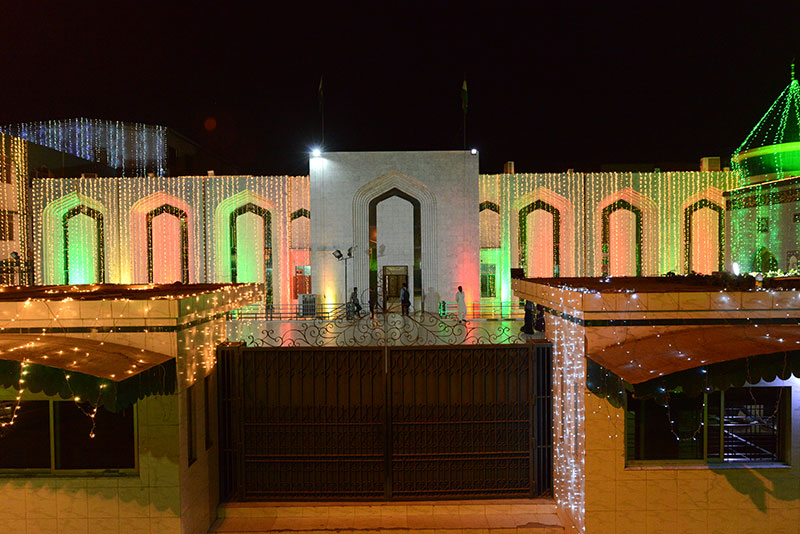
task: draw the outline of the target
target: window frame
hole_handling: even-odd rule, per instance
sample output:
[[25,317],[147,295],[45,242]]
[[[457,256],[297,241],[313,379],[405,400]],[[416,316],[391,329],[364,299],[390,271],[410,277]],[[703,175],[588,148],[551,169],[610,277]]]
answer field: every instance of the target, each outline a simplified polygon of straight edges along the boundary
[[[720,425],[721,440],[720,451],[720,458],[709,458],[708,451],[708,436],[709,392],[703,392],[702,439],[703,459],[655,459],[645,460],[628,458],[628,445],[631,432],[635,432],[635,425],[629,425],[627,415],[629,411],[628,404],[630,393],[626,393],[623,406],[624,412],[623,422],[624,426],[623,440],[625,463],[625,468],[668,467],[742,468],[762,467],[766,468],[785,467],[791,467],[791,439],[792,387],[788,385],[764,386],[751,386],[743,385],[742,389],[750,387],[759,388],[782,389],[778,414],[780,425],[778,432],[778,449],[775,454],[781,457],[775,460],[731,461],[725,461],[724,456],[725,452],[724,441],[724,424]],[[720,413],[724,413],[725,403],[725,390],[715,390],[720,396]]]
[[82,476],[86,475],[101,476],[138,475],[140,471],[139,452],[139,436],[138,403],[134,403],[131,407],[133,411],[133,435],[134,445],[133,449],[134,467],[130,468],[90,468],[70,469],[56,468],[56,435],[54,402],[75,402],[67,399],[53,399],[32,398],[26,400],[30,401],[37,400],[46,400],[49,404],[49,428],[50,468],[0,468],[0,477],[4,477],[16,475],[27,476],[44,474],[58,476]]
[[[497,264],[485,262],[486,263],[480,263],[480,298],[486,298],[488,299],[497,298]],[[483,273],[483,266],[492,266],[494,272],[490,273]],[[483,290],[484,286],[488,288],[491,287],[491,294],[484,294]],[[484,284],[484,276],[487,280],[488,283]],[[488,284],[490,280],[492,284]]]
[[189,467],[193,465],[198,459],[198,446],[196,432],[197,423],[196,418],[196,407],[194,406],[195,398],[195,390],[196,382],[186,388],[186,406],[187,426],[186,430],[187,434],[187,458]]

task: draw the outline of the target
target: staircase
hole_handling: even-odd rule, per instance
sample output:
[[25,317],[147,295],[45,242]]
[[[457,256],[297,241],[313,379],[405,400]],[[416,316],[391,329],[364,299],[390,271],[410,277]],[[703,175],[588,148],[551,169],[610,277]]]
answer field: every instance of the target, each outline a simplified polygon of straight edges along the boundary
[[286,534],[423,534],[520,534],[564,534],[564,529],[556,514],[556,505],[552,499],[513,499],[509,500],[396,502],[276,502],[224,503],[218,509],[218,518],[208,533],[267,534],[281,533]]

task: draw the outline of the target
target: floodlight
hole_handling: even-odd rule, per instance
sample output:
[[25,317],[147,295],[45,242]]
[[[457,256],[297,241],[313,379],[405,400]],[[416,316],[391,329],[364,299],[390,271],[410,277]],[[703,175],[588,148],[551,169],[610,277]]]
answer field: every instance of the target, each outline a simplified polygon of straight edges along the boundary
[[336,259],[341,260],[343,257],[343,255],[341,251],[337,249],[337,250],[334,251],[333,254]]
[[314,148],[311,152],[312,157],[320,157],[321,155],[321,150],[318,148]]
[[347,256],[348,258],[352,257],[353,248],[352,246],[348,248],[347,252]]
[[472,148],[470,152],[471,152],[472,155],[476,155],[478,152],[478,150],[476,148]]

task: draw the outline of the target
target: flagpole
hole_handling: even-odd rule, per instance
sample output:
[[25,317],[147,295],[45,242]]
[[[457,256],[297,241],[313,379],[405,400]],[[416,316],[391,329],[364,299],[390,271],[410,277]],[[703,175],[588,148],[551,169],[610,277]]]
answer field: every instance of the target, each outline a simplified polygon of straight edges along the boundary
[[466,150],[466,146],[467,130],[466,131],[467,123],[468,95],[467,90],[467,82],[465,76],[464,79],[461,90],[462,107],[463,117],[463,150]]
[[323,81],[323,75],[321,75],[318,90],[319,105],[321,121],[321,146],[324,147],[325,143],[324,117],[324,104]]

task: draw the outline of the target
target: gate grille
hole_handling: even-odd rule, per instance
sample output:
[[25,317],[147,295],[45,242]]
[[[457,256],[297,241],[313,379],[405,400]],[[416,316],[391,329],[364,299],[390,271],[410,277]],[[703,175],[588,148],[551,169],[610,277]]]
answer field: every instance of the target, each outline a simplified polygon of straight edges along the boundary
[[443,498],[489,496],[526,496],[546,494],[552,486],[552,432],[550,420],[550,344],[529,345],[477,345],[414,347],[256,348],[225,346],[219,350],[220,454],[221,500]]

